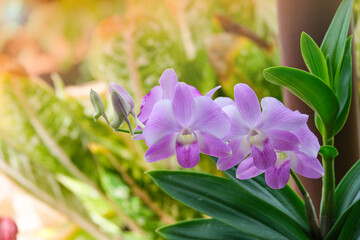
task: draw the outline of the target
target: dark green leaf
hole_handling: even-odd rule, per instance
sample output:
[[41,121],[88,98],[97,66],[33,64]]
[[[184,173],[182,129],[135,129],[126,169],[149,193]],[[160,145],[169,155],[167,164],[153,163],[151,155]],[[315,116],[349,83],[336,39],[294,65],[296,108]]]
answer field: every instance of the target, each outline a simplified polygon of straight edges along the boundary
[[349,207],[360,200],[360,165],[360,160],[358,160],[355,164],[343,178],[337,187],[335,191],[336,203],[337,215],[338,217],[342,215]]
[[[355,233],[356,228],[358,228],[360,222],[352,220],[354,212],[356,216],[357,215],[358,220],[359,219],[360,201],[357,201],[357,203],[353,205],[349,208],[338,218],[336,222],[327,235],[326,234],[325,240],[337,240],[339,239],[339,235],[342,234],[343,236],[348,234]],[[345,224],[347,225],[346,229],[352,227],[351,233],[347,233],[343,232],[345,228]],[[355,238],[350,237],[346,239],[359,239],[355,237]],[[348,219],[350,219],[350,222],[348,222]],[[345,239],[347,238],[342,238]]]
[[327,136],[332,136],[335,122],[339,109],[339,103],[333,91],[322,81],[316,76],[304,71],[297,69],[286,67],[272,67],[264,70],[264,77],[269,81],[275,84],[280,85],[285,87],[302,100],[318,114],[324,124]]
[[331,68],[333,73],[335,73],[340,62],[348,32],[351,16],[351,12],[353,4],[353,0],[343,0],[335,14],[335,15],[331,23],[322,43],[321,49],[325,57],[329,55],[330,59],[330,64],[329,68]]
[[335,126],[334,134],[337,134],[342,128],[346,122],[350,107],[351,102],[352,90],[352,64],[351,49],[352,37],[349,37],[346,43],[342,59],[341,64],[339,64],[338,70],[335,77],[334,84],[334,88],[336,91],[336,95],[338,99],[340,106],[340,110],[336,121]]
[[[234,239],[251,240],[260,239],[259,237],[252,236],[221,222],[215,219],[197,219],[195,220],[185,221],[172,225],[164,227],[158,229],[157,232],[166,239],[171,240],[221,240]],[[262,239],[266,239],[264,236]]]
[[323,54],[320,49],[314,41],[309,35],[304,32],[301,34],[301,38],[300,40],[302,56],[307,67],[311,73],[319,77],[326,85],[330,86],[330,83],[328,74],[328,70],[326,60]]
[[239,186],[231,180],[210,175],[199,173],[180,171],[150,171],[149,174],[158,185],[167,193],[179,201],[193,208],[225,223],[250,235],[258,237],[266,236],[267,239],[308,239],[308,236],[294,220],[283,213],[269,203],[267,199],[260,199]]
[[339,238],[339,240],[359,239],[360,239],[360,202],[358,202],[352,209],[352,210],[349,214],[344,225],[343,225]]
[[[306,232],[309,231],[309,227],[307,223],[304,203],[296,193],[288,186],[281,189],[273,189],[269,187],[266,183],[263,175],[258,176],[254,178],[245,180],[240,180],[236,178],[236,169],[235,167],[223,172],[228,176],[228,177],[246,191],[257,197],[261,199],[267,199],[268,203],[274,206],[297,222]],[[211,157],[212,161],[217,162],[217,158]]]

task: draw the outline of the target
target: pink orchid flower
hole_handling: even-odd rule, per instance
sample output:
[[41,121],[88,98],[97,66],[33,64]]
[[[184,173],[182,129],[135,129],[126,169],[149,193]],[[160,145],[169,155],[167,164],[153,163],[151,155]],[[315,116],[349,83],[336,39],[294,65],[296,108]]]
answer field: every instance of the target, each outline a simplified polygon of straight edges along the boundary
[[220,157],[218,160],[218,169],[222,170],[226,170],[239,164],[250,153],[254,164],[258,169],[265,170],[275,165],[277,158],[276,151],[292,151],[298,149],[300,142],[299,138],[291,132],[298,129],[306,124],[308,117],[307,115],[301,114],[297,111],[293,111],[285,107],[281,102],[274,98],[270,97],[263,98],[261,102],[262,112],[261,111],[258,99],[254,91],[248,85],[240,83],[236,85],[234,89],[235,103],[226,98],[221,98],[216,101],[228,115],[231,121],[231,126],[230,131],[225,140],[230,140],[229,146],[232,150],[232,155],[228,157]]
[[[166,69],[161,76],[159,82],[161,86],[154,86],[148,94],[143,97],[140,108],[140,112],[138,116],[137,116],[140,121],[145,125],[149,117],[156,102],[161,101],[159,100],[167,99],[171,100],[174,94],[176,87],[178,83],[178,77],[173,69]],[[203,96],[194,86],[188,85],[189,88],[193,97]],[[221,87],[217,86],[209,91],[206,96],[212,97],[215,92]],[[137,127],[136,130],[140,130],[142,128]],[[141,138],[136,138],[139,139]]]
[[228,132],[230,128],[230,120],[217,104],[209,96],[202,96],[194,97],[191,86],[181,82],[176,84],[175,89],[171,98],[169,93],[166,93],[167,98],[157,101],[154,105],[143,132],[143,136],[146,143],[149,147],[145,154],[145,160],[148,162],[153,162],[167,158],[175,154],[180,165],[185,168],[191,168],[197,165],[200,159],[199,152],[216,157],[227,157],[231,155],[231,150],[227,144],[222,139]]
[[268,186],[275,189],[283,188],[287,183],[290,177],[290,168],[294,170],[297,173],[308,178],[321,178],[324,174],[324,170],[318,159],[316,158],[320,147],[317,137],[310,131],[307,125],[305,125],[293,133],[300,139],[300,147],[298,150],[277,152],[277,159],[275,165],[265,170],[258,169],[254,164],[253,158],[251,156],[240,163],[235,175],[239,179],[247,179],[252,178],[264,172],[265,172],[265,179]]

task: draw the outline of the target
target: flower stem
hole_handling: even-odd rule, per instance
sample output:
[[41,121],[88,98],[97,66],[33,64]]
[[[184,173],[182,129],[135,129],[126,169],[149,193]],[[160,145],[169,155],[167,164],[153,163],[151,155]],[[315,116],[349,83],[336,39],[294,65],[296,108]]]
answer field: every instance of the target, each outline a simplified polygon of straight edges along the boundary
[[321,239],[320,229],[319,224],[314,206],[310,197],[310,196],[301,182],[293,170],[290,170],[290,173],[295,182],[299,189],[305,203],[306,213],[308,221],[308,224],[310,225],[312,236],[313,234],[314,239]]
[[[322,187],[322,196],[320,214],[320,228],[322,236],[326,236],[326,235],[334,224],[335,214],[335,180],[334,161],[334,157],[322,155],[322,161],[324,172]],[[334,146],[334,138],[329,138],[323,137],[323,145]]]
[[[130,133],[130,131],[128,130],[119,128],[117,131],[121,132]],[[143,130],[137,130],[132,132],[135,134],[142,134]]]

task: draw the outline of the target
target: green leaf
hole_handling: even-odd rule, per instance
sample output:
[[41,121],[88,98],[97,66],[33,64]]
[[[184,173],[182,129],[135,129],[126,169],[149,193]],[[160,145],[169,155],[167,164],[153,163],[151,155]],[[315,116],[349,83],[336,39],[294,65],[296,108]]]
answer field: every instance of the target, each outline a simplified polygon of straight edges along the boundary
[[339,154],[337,150],[334,146],[330,145],[325,145],[321,146],[321,147],[319,151],[319,153],[323,158],[324,159],[334,159]]
[[335,122],[339,109],[339,103],[333,91],[322,81],[316,76],[304,71],[297,69],[286,67],[272,67],[264,70],[264,77],[272,83],[283,86],[285,87],[302,100],[318,114],[324,124],[327,136],[332,136]]
[[[240,180],[236,178],[236,168],[234,167],[230,169],[223,172],[240,187],[246,191],[257,197],[261,199],[267,199],[267,202],[275,207],[294,220],[302,227],[304,231],[309,232],[309,227],[307,221],[304,202],[300,198],[288,185],[281,189],[272,189],[266,184],[265,179],[263,174],[251,179],[244,180]],[[217,162],[217,158],[211,157],[212,161]]]
[[99,230],[99,226],[96,225],[90,217],[88,213],[77,197],[60,183],[57,179],[54,173],[32,159],[31,156],[24,154],[23,148],[12,145],[0,138],[0,171],[5,174],[16,183],[38,199],[50,206],[56,209],[98,239],[110,239],[112,238]]
[[268,239],[308,239],[308,236],[294,220],[279,210],[274,206],[268,203],[267,199],[258,198],[239,186],[231,180],[210,175],[199,173],[180,171],[150,171],[148,173],[156,183],[161,188],[168,194],[177,200],[191,207],[250,235],[260,238],[264,236]]
[[330,59],[330,64],[329,68],[331,68],[333,73],[335,73],[341,60],[341,58],[347,37],[351,17],[351,13],[353,4],[353,0],[343,0],[336,12],[334,17],[331,23],[323,40],[321,47],[323,53],[325,57],[329,55]]
[[340,106],[340,111],[339,111],[335,125],[334,135],[340,131],[344,125],[347,119],[349,113],[351,101],[352,93],[352,62],[351,51],[352,35],[347,40],[341,62],[338,67],[334,82],[334,87]]
[[[354,226],[351,232],[355,232],[355,230],[359,223],[355,221],[353,222],[354,224],[352,225],[352,219],[349,224],[348,221],[349,216],[351,220],[352,217],[353,218],[351,215],[354,211],[356,215],[360,208],[360,201],[357,202],[357,203],[353,205],[344,212],[337,220],[334,225],[326,236],[324,240],[338,240],[340,234],[347,234],[342,231],[345,229],[343,225],[347,224],[347,228],[352,227],[348,225],[350,225]],[[351,237],[347,239],[359,239],[357,238],[351,238]],[[359,214],[357,214],[358,218]]]
[[360,160],[358,160],[355,164],[343,178],[337,187],[335,191],[336,203],[337,215],[338,217],[342,215],[349,207],[360,200],[360,165]]
[[330,86],[330,83],[328,74],[328,70],[326,60],[323,54],[320,49],[314,41],[309,35],[304,32],[303,32],[300,39],[301,51],[304,61],[307,66],[307,67],[311,73],[319,77],[326,85]]
[[358,202],[352,209],[352,210],[349,214],[342,228],[340,235],[338,239],[341,240],[356,239],[360,239],[360,213],[360,202]]
[[[172,225],[159,228],[157,231],[160,235],[166,239],[171,240],[218,240],[235,239],[252,240],[259,239],[259,237],[255,237],[247,234],[241,231],[219,221],[215,219],[197,219],[195,220],[185,221]],[[265,239],[264,237],[260,239]]]

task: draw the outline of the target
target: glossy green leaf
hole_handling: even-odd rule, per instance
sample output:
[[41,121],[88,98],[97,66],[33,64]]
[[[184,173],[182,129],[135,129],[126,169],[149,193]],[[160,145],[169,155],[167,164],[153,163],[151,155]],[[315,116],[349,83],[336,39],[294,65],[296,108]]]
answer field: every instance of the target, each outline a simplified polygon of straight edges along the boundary
[[347,119],[349,113],[351,101],[352,93],[352,62],[351,49],[352,37],[349,37],[346,43],[341,63],[339,64],[337,72],[334,81],[334,88],[336,91],[336,95],[338,99],[340,106],[340,110],[336,121],[335,126],[334,134],[337,134],[341,130],[345,123]]
[[285,87],[302,100],[318,114],[324,124],[327,135],[332,136],[336,118],[339,110],[339,103],[334,93],[326,84],[313,74],[297,69],[286,67],[272,67],[264,70],[264,77],[269,81],[275,84],[280,85]]
[[[344,232],[345,226],[346,225],[347,225],[346,229],[352,228],[350,234],[355,233],[356,228],[358,228],[358,224],[360,223],[355,220],[355,221],[352,220],[353,216],[352,215],[353,213],[357,214],[357,218],[359,215],[358,213],[360,209],[360,201],[357,201],[357,203],[353,205],[344,212],[337,220],[334,225],[326,236],[324,240],[338,240],[341,233],[344,237],[344,235],[348,235],[349,233]],[[351,238],[351,237],[347,239],[359,239],[357,238]],[[350,219],[350,222],[348,222],[348,219]],[[345,239],[347,238],[342,238]]]
[[326,60],[321,50],[310,36],[304,32],[301,34],[300,43],[302,56],[307,67],[311,73],[319,77],[326,85],[330,86],[330,83],[328,74],[328,70]]
[[337,187],[335,191],[336,203],[337,215],[338,217],[342,215],[346,210],[347,209],[356,202],[360,200],[360,165],[360,160],[358,160],[355,164],[343,178]]
[[[244,180],[240,180],[236,178],[236,168],[234,167],[230,169],[223,172],[240,187],[245,190],[257,197],[261,199],[267,199],[267,202],[277,208],[285,214],[294,220],[302,227],[304,231],[309,232],[309,225],[308,227],[305,211],[305,207],[304,203],[296,193],[287,185],[281,189],[272,189],[266,184],[265,179],[263,174],[251,179]],[[211,157],[212,161],[217,162],[217,158]]]
[[349,214],[342,228],[340,235],[338,239],[340,240],[359,239],[360,239],[360,202],[358,202],[352,209],[352,210]]
[[[162,227],[156,231],[163,237],[168,240],[218,240],[237,239],[250,240],[261,239],[258,237],[252,236],[245,233],[241,231],[215,219],[198,219],[194,220],[180,222],[169,226]],[[265,240],[265,237],[261,238]]]
[[330,67],[333,73],[335,73],[340,62],[341,62],[341,58],[347,37],[351,17],[351,13],[353,4],[353,0],[343,0],[336,12],[325,36],[321,46],[321,49],[325,57],[329,55],[330,59]]
[[177,200],[193,208],[246,233],[253,236],[260,237],[266,236],[269,239],[308,239],[308,236],[295,221],[272,205],[265,199],[258,198],[239,186],[231,180],[210,175],[199,173],[180,171],[150,171],[149,174],[160,188]]

